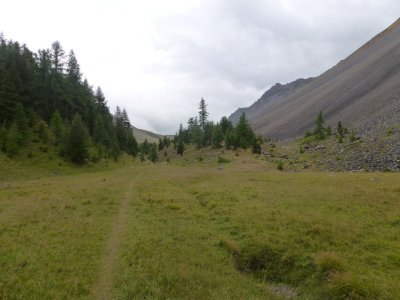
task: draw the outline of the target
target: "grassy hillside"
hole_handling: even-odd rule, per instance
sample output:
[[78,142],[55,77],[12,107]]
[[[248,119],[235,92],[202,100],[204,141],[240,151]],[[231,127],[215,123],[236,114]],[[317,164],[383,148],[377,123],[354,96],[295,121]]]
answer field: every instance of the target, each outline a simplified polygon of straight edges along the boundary
[[182,158],[171,156],[171,163],[150,164],[126,159],[119,167],[115,165],[101,171],[101,167],[90,173],[64,167],[70,171],[55,176],[32,167],[26,172],[42,175],[15,179],[11,176],[0,182],[0,295],[6,299],[28,298],[45,299],[63,298],[156,299],[283,299],[297,295],[297,299],[396,299],[400,298],[399,273],[400,175],[396,173],[335,173],[308,171],[298,172],[278,172],[275,165],[255,159],[247,152],[190,152]]

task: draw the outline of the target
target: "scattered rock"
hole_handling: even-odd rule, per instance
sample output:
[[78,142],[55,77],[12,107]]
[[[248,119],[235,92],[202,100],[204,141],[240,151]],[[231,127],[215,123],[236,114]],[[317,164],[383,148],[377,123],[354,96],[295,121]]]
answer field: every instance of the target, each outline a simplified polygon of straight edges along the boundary
[[281,296],[290,299],[297,298],[297,294],[295,290],[291,287],[287,285],[283,284],[269,284],[269,290],[273,293],[279,296]]

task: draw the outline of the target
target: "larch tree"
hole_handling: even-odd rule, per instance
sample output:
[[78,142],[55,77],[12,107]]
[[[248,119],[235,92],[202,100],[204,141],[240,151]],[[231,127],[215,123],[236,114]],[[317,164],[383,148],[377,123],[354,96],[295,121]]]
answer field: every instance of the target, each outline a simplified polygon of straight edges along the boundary
[[207,118],[209,114],[208,114],[207,110],[207,106],[205,102],[204,98],[201,98],[201,100],[199,104],[199,124],[202,130],[204,130],[207,122]]
[[59,74],[63,73],[64,69],[64,66],[65,52],[62,47],[59,41],[55,41],[51,46],[51,60],[54,72],[57,74]]
[[80,164],[84,164],[87,157],[88,157],[88,153],[89,135],[86,127],[82,120],[81,116],[78,114],[76,114],[73,119],[70,130],[69,129],[69,134],[67,142],[67,153],[71,160],[75,163]]

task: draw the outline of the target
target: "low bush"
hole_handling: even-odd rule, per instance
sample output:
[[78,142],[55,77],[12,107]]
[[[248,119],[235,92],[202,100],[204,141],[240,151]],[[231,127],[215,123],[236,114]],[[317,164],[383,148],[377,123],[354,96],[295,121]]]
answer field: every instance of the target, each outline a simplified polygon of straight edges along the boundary
[[369,299],[380,299],[384,298],[381,291],[377,288],[374,283],[361,277],[362,276],[357,276],[351,273],[340,273],[340,272],[332,275],[329,280],[324,289],[325,294],[328,299],[348,300]]
[[334,252],[323,252],[318,254],[317,254],[315,258],[315,262],[317,269],[323,277],[327,278],[335,273],[344,271],[344,265],[342,261],[338,255]]

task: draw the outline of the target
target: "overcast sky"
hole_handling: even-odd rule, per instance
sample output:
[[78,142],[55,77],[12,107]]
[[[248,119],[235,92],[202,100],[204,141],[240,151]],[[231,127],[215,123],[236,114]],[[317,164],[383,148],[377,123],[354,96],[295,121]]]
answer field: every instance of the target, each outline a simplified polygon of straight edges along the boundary
[[4,33],[6,38],[26,43],[31,50],[49,48],[53,41],[59,40],[66,51],[74,49],[84,75],[94,87],[101,86],[111,108],[118,106],[125,107],[133,124],[137,127],[163,133],[175,133],[179,123],[186,123],[188,118],[197,114],[197,107],[201,97],[205,97],[211,119],[219,120],[221,116],[230,114],[238,107],[248,106],[259,98],[263,92],[277,82],[286,83],[301,77],[305,78],[318,75],[337,63],[399,18],[400,0],[141,0],[73,0],[67,1],[45,0],[0,0],[0,32]]

